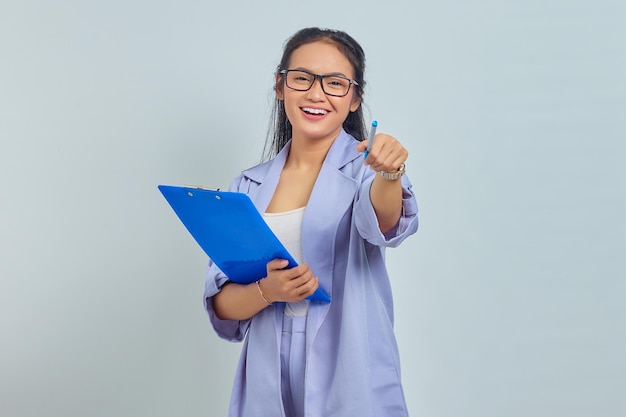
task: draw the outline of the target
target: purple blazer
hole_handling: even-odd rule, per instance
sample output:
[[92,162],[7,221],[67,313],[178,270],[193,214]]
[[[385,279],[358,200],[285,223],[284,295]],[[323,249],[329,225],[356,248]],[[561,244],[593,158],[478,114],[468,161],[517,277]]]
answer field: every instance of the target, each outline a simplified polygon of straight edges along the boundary
[[[331,417],[404,417],[408,415],[401,383],[399,356],[393,329],[393,303],[391,287],[384,260],[385,248],[396,246],[418,229],[417,206],[409,179],[403,175],[403,209],[401,218],[396,228],[385,234],[381,233],[369,196],[369,190],[375,173],[363,164],[363,155],[355,150],[358,141],[342,130],[330,148],[315,184],[307,206],[302,225],[302,242],[305,260],[319,280],[320,285],[333,300],[328,304],[311,302],[307,318],[306,337],[305,415]],[[213,309],[212,298],[227,280],[226,276],[209,260],[205,291],[205,305],[214,329],[220,337],[230,341],[245,341],[236,373],[231,399],[229,417],[253,417],[284,416],[281,397],[280,344],[284,303],[274,303],[247,321],[219,320]],[[247,193],[261,213],[265,211],[273,195],[289,150],[289,143],[274,159],[245,171],[234,180],[229,190]]]

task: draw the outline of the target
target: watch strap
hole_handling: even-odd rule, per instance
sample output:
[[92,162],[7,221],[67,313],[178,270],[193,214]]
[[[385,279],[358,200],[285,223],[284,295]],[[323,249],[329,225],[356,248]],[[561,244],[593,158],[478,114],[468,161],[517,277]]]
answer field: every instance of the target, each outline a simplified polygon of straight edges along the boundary
[[379,171],[380,176],[384,179],[387,180],[396,180],[402,176],[405,172],[406,168],[404,163],[402,163],[399,168],[395,171],[391,172]]

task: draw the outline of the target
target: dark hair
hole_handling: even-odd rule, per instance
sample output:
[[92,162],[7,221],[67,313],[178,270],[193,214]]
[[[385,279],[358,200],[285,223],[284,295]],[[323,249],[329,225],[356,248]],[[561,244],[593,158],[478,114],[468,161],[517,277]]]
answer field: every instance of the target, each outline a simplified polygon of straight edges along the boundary
[[[364,76],[365,68],[365,56],[363,50],[356,40],[343,31],[313,27],[303,29],[295,33],[285,44],[282,58],[277,68],[276,76],[282,70],[287,69],[292,53],[298,48],[303,45],[319,41],[327,42],[336,46],[346,57],[354,69],[354,79],[359,84],[354,86],[354,93],[362,100],[365,84]],[[273,105],[269,131],[264,151],[264,157],[270,159],[278,153],[292,137],[292,127],[287,117],[284,106],[284,102],[275,96]],[[367,134],[361,105],[356,111],[350,112],[343,124],[344,130],[360,141],[364,140]],[[284,87],[284,77],[280,75],[281,79],[277,84],[281,83]]]

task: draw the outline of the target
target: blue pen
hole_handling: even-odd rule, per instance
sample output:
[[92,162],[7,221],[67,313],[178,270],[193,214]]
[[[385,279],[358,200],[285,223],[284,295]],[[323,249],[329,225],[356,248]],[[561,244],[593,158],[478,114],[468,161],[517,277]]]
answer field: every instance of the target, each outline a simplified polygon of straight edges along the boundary
[[378,123],[376,120],[373,120],[372,123],[369,137],[368,141],[368,145],[367,148],[364,153],[364,159],[366,159],[373,144],[375,135],[376,134],[376,130]]

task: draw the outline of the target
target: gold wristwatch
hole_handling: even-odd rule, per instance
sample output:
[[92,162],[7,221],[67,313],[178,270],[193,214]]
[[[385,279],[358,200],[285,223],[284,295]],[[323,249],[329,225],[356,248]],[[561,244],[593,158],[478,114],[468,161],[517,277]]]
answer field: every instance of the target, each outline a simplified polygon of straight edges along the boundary
[[406,170],[405,165],[403,162],[398,169],[398,170],[391,172],[379,171],[380,176],[386,180],[395,180],[399,178],[404,174]]

